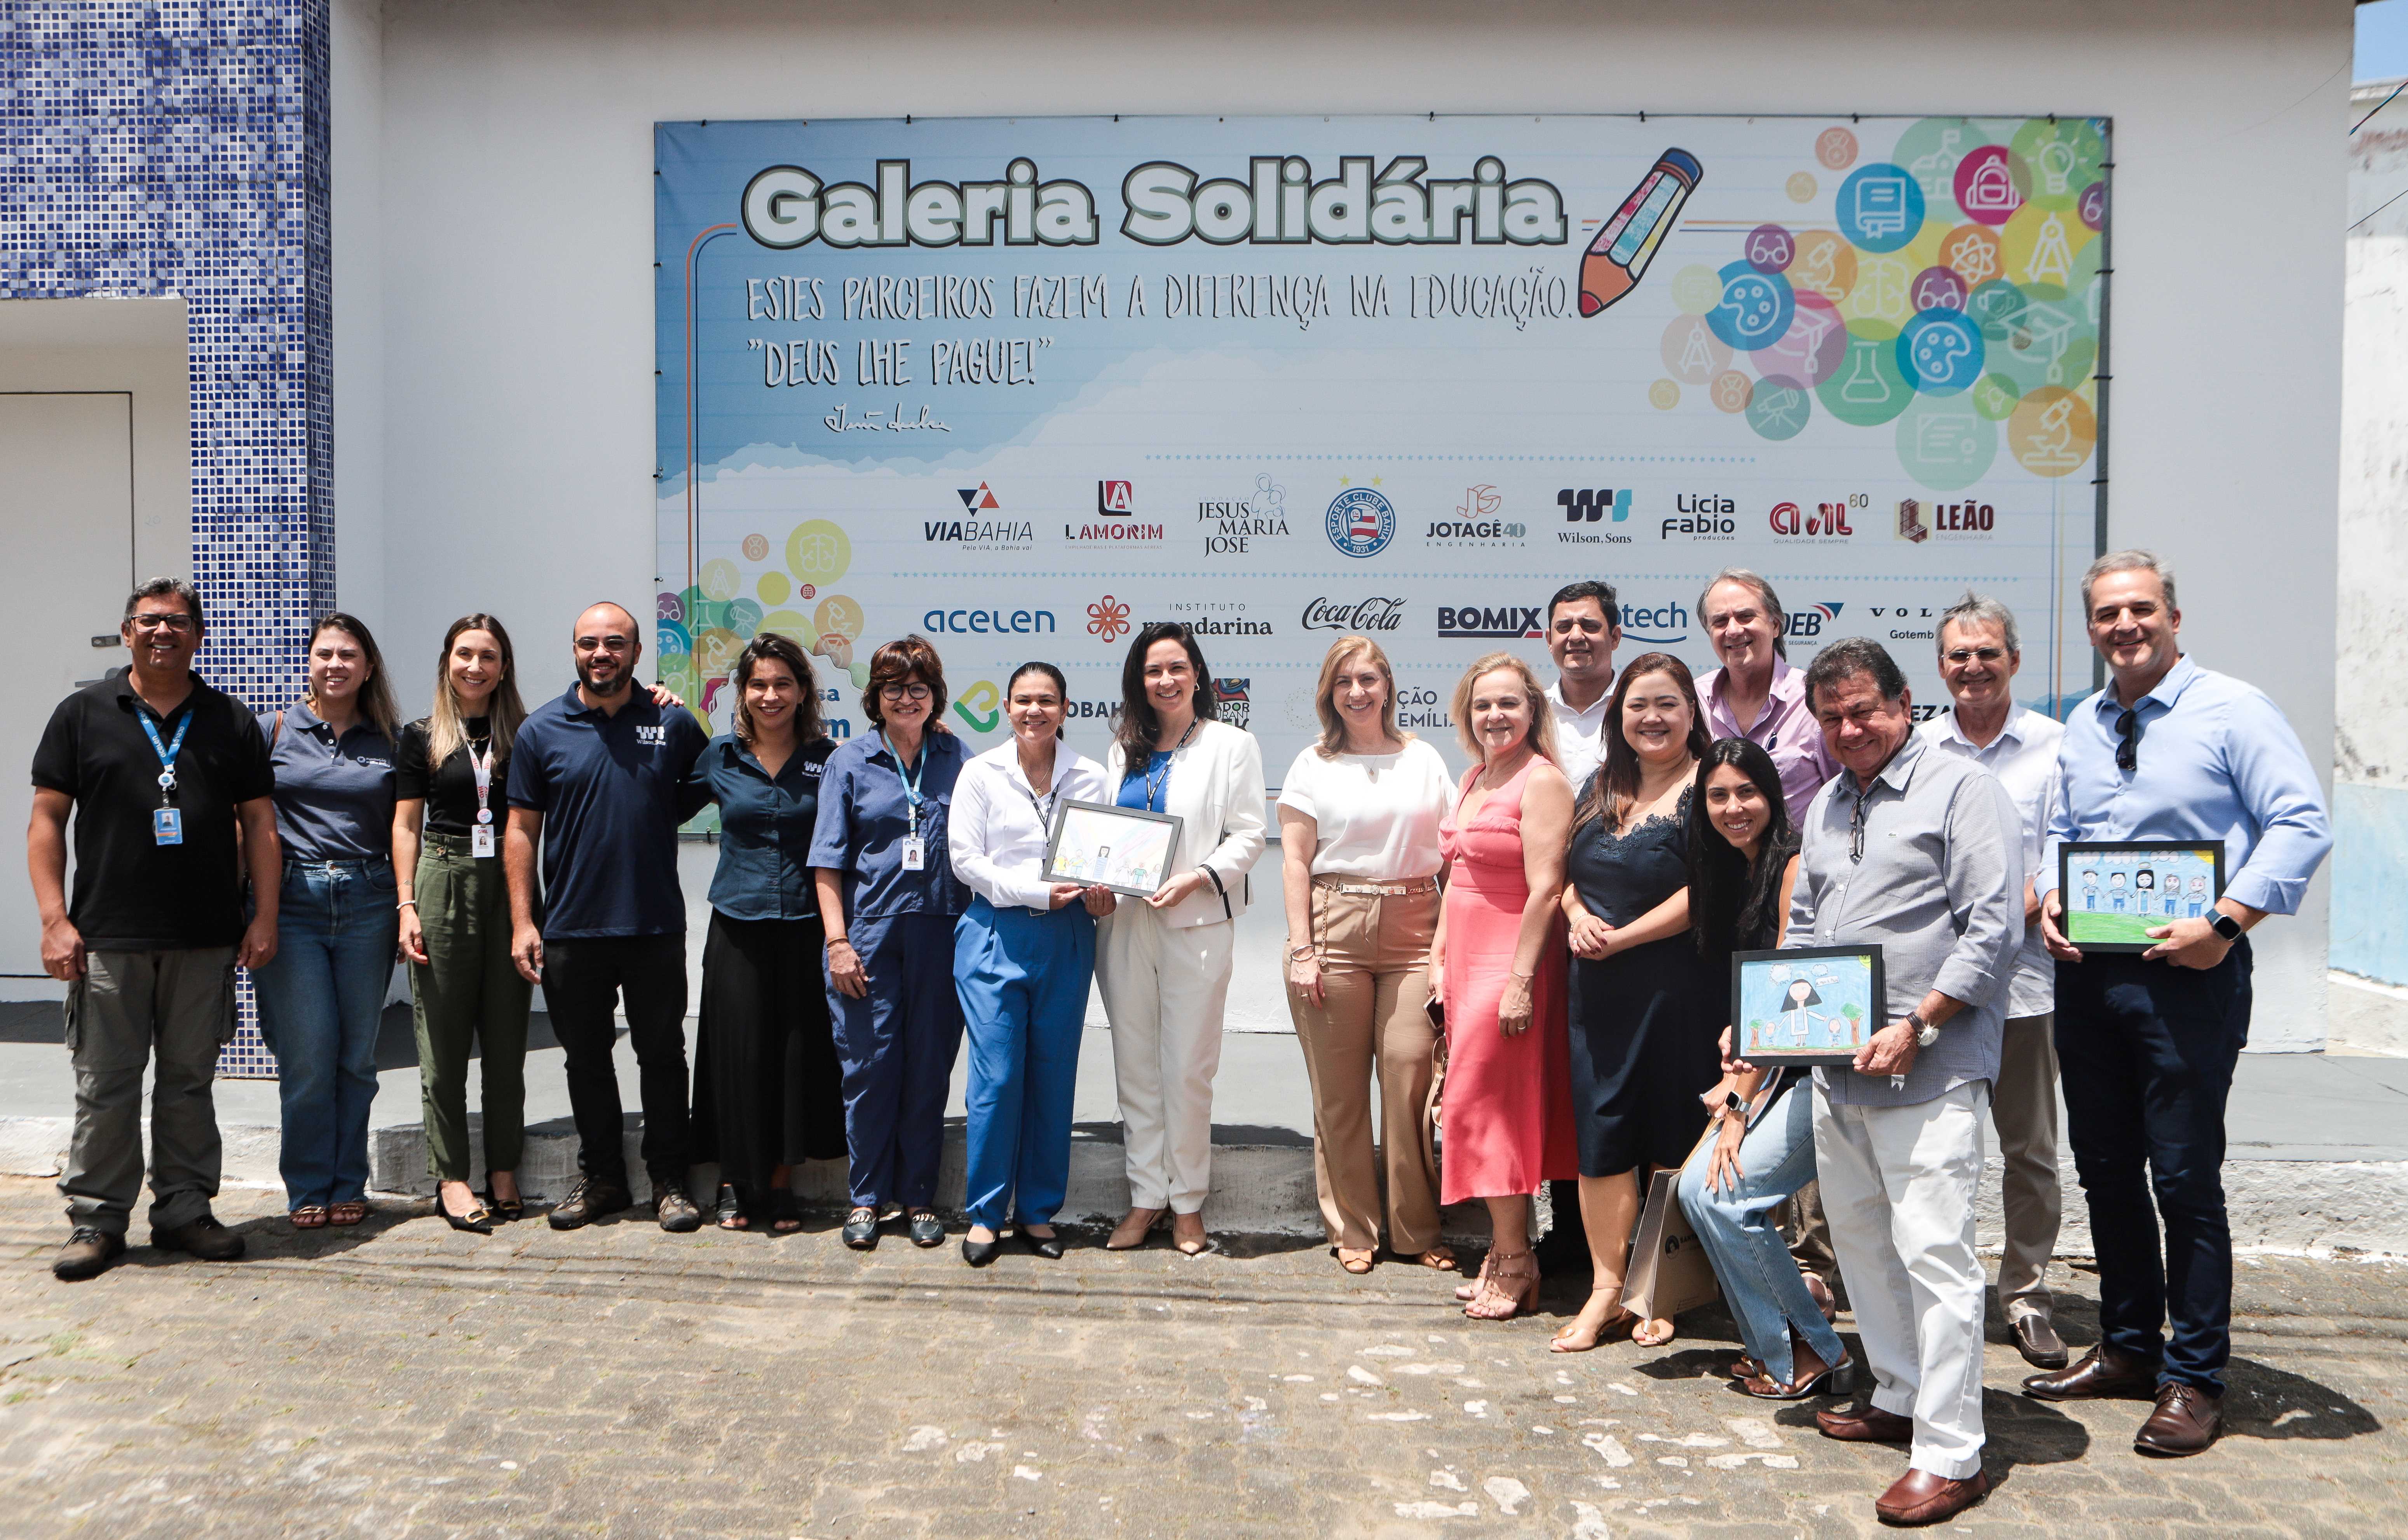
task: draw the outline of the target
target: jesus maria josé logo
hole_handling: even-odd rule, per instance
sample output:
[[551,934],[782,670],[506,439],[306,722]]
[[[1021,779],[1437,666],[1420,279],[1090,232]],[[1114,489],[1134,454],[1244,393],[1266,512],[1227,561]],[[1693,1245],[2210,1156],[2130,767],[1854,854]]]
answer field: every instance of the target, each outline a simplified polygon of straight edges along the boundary
[[1351,558],[1368,558],[1385,549],[1393,538],[1396,525],[1395,509],[1380,492],[1369,487],[1350,487],[1339,494],[1328,506],[1326,523],[1327,536],[1335,548]]

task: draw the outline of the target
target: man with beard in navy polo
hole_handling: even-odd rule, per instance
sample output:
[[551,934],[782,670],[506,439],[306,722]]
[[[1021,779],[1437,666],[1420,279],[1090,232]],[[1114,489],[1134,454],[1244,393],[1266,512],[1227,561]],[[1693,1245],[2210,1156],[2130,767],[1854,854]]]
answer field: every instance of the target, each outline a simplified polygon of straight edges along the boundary
[[[578,685],[528,715],[510,754],[506,863],[513,919],[512,954],[524,977],[541,983],[553,1029],[563,1048],[580,1151],[580,1180],[549,1216],[553,1229],[574,1229],[632,1205],[624,1151],[622,1105],[613,1062],[614,1011],[622,1001],[639,1067],[644,1132],[640,1152],[650,1176],[654,1214],[665,1230],[688,1233],[700,1227],[700,1212],[688,1194],[688,1069],[685,1049],[685,910],[676,868],[678,826],[697,808],[681,786],[709,739],[690,711],[633,686],[633,672],[642,651],[637,620],[624,607],[602,602],[580,614],[572,635]],[[542,853],[542,886],[537,884],[538,844]]]

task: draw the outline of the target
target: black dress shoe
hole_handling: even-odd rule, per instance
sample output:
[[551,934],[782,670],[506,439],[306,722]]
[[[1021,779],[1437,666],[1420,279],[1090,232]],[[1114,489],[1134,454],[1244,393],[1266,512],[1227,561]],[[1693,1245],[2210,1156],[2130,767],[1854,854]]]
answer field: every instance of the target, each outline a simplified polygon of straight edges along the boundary
[[54,1276],[63,1281],[80,1281],[95,1276],[108,1269],[125,1251],[126,1244],[122,1234],[106,1232],[92,1226],[77,1226],[54,1260],[52,1269]]
[[548,1216],[548,1224],[556,1231],[573,1230],[632,1205],[632,1195],[624,1187],[589,1177],[580,1179],[562,1202],[554,1205]]
[[245,1252],[244,1238],[228,1230],[211,1215],[206,1214],[182,1225],[165,1228],[154,1226],[150,1232],[150,1243],[154,1248],[184,1251],[201,1260],[226,1262],[239,1259]]
[[685,1191],[682,1184],[671,1180],[654,1183],[652,1205],[657,1222],[666,1233],[683,1233],[698,1231],[702,1222],[701,1211]]
[[2201,1453],[2214,1443],[2220,1431],[2221,1395],[2181,1382],[2169,1382],[2159,1389],[2155,1410],[2139,1431],[2133,1443],[2137,1453],[2160,1457],[2181,1457]]
[[943,1225],[931,1209],[915,1209],[910,1212],[908,1233],[911,1243],[924,1248],[932,1248],[942,1245],[946,1236]]
[[858,1250],[873,1249],[878,1243],[879,1224],[876,1209],[867,1206],[859,1206],[851,1210],[841,1231],[842,1244]]
[[1064,1248],[1058,1233],[1042,1237],[1032,1234],[1025,1227],[1017,1227],[1016,1233],[1022,1244],[1033,1254],[1050,1260],[1060,1260],[1064,1254]]
[[442,1206],[438,1197],[438,1213],[453,1230],[485,1235],[492,1235],[494,1216],[481,1199],[472,1198],[472,1207],[465,1214],[455,1214]]
[[992,1262],[999,1253],[1001,1247],[1000,1239],[979,1241],[965,1237],[961,1243],[961,1252],[966,1262],[972,1267],[983,1267]]
[[2025,1394],[2049,1401],[2117,1398],[2152,1400],[2157,1392],[2157,1364],[2129,1360],[2103,1343],[2090,1349],[2070,1368],[2028,1377],[2022,1382]]
[[2023,1314],[2009,1322],[2009,1334],[2019,1352],[2033,1367],[2044,1370],[2066,1369],[2070,1360],[2069,1350],[2047,1317],[2036,1314]]

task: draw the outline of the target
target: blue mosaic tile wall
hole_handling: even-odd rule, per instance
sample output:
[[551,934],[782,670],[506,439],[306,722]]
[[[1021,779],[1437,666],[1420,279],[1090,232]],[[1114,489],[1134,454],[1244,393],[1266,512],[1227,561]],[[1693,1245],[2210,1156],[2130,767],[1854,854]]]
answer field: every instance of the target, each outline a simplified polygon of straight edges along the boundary
[[[335,607],[329,190],[328,7],[325,0],[0,0],[0,299],[177,295],[186,299],[190,320],[194,574],[212,622],[201,665],[211,682],[257,706],[286,704],[300,692],[309,617]],[[246,985],[242,1029],[220,1067],[224,1075],[274,1075],[274,1062],[258,1039]]]

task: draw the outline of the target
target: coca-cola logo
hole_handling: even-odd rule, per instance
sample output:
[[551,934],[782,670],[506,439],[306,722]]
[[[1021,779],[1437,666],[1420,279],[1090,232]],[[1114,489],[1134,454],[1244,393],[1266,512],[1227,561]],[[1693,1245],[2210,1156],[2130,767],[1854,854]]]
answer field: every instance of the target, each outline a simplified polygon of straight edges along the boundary
[[1302,613],[1301,627],[1306,630],[1324,629],[1361,633],[1399,630],[1405,602],[1402,598],[1371,597],[1352,604],[1327,599],[1317,599],[1309,603]]

